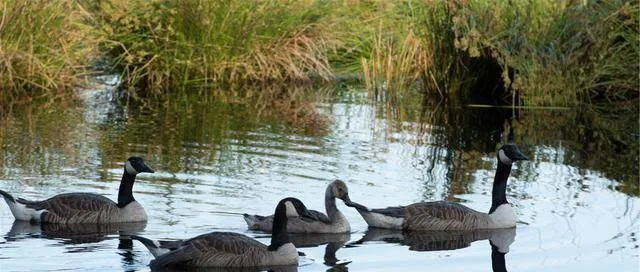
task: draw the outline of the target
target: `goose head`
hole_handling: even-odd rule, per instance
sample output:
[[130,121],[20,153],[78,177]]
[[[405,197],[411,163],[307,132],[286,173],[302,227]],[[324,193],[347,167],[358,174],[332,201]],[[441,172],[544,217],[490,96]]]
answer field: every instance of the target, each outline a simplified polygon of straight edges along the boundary
[[328,188],[327,193],[331,197],[337,198],[342,200],[345,202],[350,202],[349,194],[348,193],[348,189],[346,185],[343,181],[337,179],[331,183]]
[[300,217],[303,219],[317,219],[315,215],[311,213],[303,203],[302,201],[296,198],[288,197],[281,200],[279,205],[283,205],[284,206],[287,217]]
[[288,214],[297,214],[302,217],[312,216],[311,214],[300,200],[291,197],[287,197],[279,201],[275,209],[273,222],[272,225],[273,234],[272,236],[271,243],[268,247],[268,250],[271,251],[277,250],[283,245],[290,243],[287,231]]
[[139,157],[130,157],[125,163],[125,172],[128,174],[132,175],[136,175],[143,172],[151,173],[155,172],[150,167],[146,165],[143,159]]
[[519,149],[515,144],[510,143],[504,145],[499,149],[498,154],[498,160],[502,163],[506,165],[511,165],[514,161],[528,160],[528,159]]

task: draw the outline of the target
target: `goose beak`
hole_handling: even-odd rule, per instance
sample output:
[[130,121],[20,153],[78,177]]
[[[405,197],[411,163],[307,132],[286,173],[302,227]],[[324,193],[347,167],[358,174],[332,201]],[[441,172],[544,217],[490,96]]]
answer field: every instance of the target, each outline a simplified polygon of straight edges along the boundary
[[529,158],[524,155],[518,148],[512,158],[513,161],[525,160],[529,160]]
[[155,173],[154,172],[154,170],[150,168],[150,167],[145,164],[143,164],[139,172]]
[[358,210],[369,211],[369,209],[365,206],[355,202],[351,201],[347,195],[344,199],[343,197],[343,202],[344,202],[346,206],[350,207],[355,208]]

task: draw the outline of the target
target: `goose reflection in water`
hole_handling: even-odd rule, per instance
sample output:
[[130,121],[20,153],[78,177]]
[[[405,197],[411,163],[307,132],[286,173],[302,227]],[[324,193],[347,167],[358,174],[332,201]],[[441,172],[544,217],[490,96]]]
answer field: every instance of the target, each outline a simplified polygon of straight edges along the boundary
[[324,264],[333,267],[342,267],[351,262],[349,261],[341,261],[336,256],[336,252],[346,244],[350,239],[350,233],[328,233],[324,234],[290,234],[290,240],[297,248],[314,247],[326,244],[324,256]]
[[404,231],[388,229],[373,228],[369,228],[361,239],[350,244],[347,246],[362,244],[373,241],[381,241],[389,243],[394,243],[409,246],[409,250],[416,251],[437,251],[454,250],[468,247],[473,242],[483,240],[489,240],[491,248],[491,258],[493,271],[498,272],[502,272],[506,271],[505,256],[509,250],[509,246],[514,242],[517,228],[486,230],[464,231]]
[[[290,266],[274,267],[235,267],[191,267],[187,271],[198,272],[258,272],[262,271],[279,272],[298,272],[298,265],[291,265]],[[182,270],[173,268],[161,267],[150,267],[152,272],[182,272],[187,270]]]
[[114,238],[112,235],[118,234],[120,239],[131,239],[127,236],[138,233],[144,230],[146,226],[146,222],[117,223],[101,224],[32,224],[27,221],[15,220],[9,232],[4,236],[8,242],[31,238],[62,239],[62,244],[76,244],[95,243]]
[[119,239],[118,248],[123,251],[117,253],[123,257],[122,263],[126,266],[135,265],[135,257],[132,252],[132,242],[130,235],[139,233],[146,228],[146,222],[113,223],[105,224],[33,224],[27,221],[16,220],[9,231],[5,236],[6,242],[17,242],[21,240],[42,238],[61,241],[59,243],[64,246],[67,253],[84,252],[91,252],[100,249],[105,249],[105,245],[95,244],[106,240]]

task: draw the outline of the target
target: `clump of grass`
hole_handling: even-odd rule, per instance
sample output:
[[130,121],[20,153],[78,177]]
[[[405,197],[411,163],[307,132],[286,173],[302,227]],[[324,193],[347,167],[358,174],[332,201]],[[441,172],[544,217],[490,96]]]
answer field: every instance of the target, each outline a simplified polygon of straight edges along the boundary
[[410,99],[408,89],[417,88],[421,89],[427,93],[433,93],[443,96],[456,92],[468,79],[468,70],[463,66],[465,54],[455,47],[455,35],[453,25],[454,12],[457,6],[453,3],[443,1],[421,2],[406,1],[397,3],[389,12],[397,16],[388,16],[379,22],[383,26],[373,35],[374,39],[370,56],[362,61],[363,71],[368,90],[375,90],[374,96],[379,100],[384,100],[390,105],[397,105],[399,101]]
[[327,58],[327,53],[333,41],[329,32],[322,24],[322,18],[326,11],[323,2],[307,1],[255,1],[227,0],[199,1],[194,0],[180,1],[142,1],[106,0],[90,5],[89,9],[98,15],[98,21],[105,36],[103,48],[108,60],[122,74],[125,85],[138,87],[143,91],[158,93],[168,90],[219,86],[223,84],[244,82],[307,81],[313,78],[328,80],[333,76]]
[[[414,82],[427,93],[437,93],[441,95],[471,96],[480,93],[484,96],[496,95],[498,99],[518,91],[528,105],[567,105],[604,100],[622,100],[639,97],[640,84],[637,76],[640,52],[638,26],[639,3],[635,2],[619,1],[589,1],[583,4],[563,1],[499,1],[491,2],[470,0],[466,1],[453,1],[399,2],[391,11],[399,16],[386,16],[380,23],[386,25],[373,37],[372,55],[363,62],[363,69],[369,89],[380,90],[390,99],[401,93],[397,90],[399,77]],[[407,52],[415,52],[417,47],[417,55],[407,55]],[[409,28],[397,28],[398,24]]]
[[[577,4],[563,1],[500,1],[490,4],[479,1],[470,1],[464,5],[459,5],[457,15],[456,34],[457,48],[466,52],[473,57],[487,57],[495,60],[502,68],[502,76],[504,84],[522,92],[529,104],[540,105],[574,105],[578,103],[606,99],[618,100],[638,97],[639,83],[637,79],[640,52],[638,45],[638,4],[624,1],[589,1]],[[508,75],[509,70],[513,72],[513,76]]]
[[87,17],[87,13],[74,1],[70,0],[48,1],[24,1],[8,0],[0,3],[0,87],[0,103],[4,104],[11,102],[45,98],[52,100],[69,93],[83,79],[86,72],[86,64],[91,56],[94,48],[91,44],[94,40],[91,29],[82,23]]

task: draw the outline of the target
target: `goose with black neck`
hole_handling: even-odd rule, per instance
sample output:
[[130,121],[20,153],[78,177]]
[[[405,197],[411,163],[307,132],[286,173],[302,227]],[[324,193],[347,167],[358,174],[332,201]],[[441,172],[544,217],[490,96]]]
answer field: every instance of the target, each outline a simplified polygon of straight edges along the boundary
[[83,223],[106,223],[139,222],[148,221],[145,209],[134,199],[132,190],[137,174],[155,172],[139,157],[131,157],[125,162],[124,171],[119,188],[117,203],[108,198],[101,195],[90,193],[66,193],[57,195],[43,201],[31,201],[21,198],[16,198],[7,192],[0,190],[0,194],[4,198],[16,220],[46,223],[60,223],[64,224]]
[[200,235],[190,239],[168,242],[162,242],[154,241],[144,237],[133,235],[132,239],[140,241],[155,257],[150,266],[155,267],[189,268],[198,267],[264,267],[294,265],[298,263],[298,251],[289,238],[287,231],[288,214],[296,213],[303,217],[313,218],[314,214],[310,214],[302,202],[298,199],[289,197],[281,200],[276,206],[272,226],[273,231],[270,245],[265,245],[254,239],[241,234],[230,232],[212,232]]
[[458,203],[444,201],[426,202],[421,202],[408,205],[376,209],[370,209],[363,205],[350,201],[345,201],[346,205],[357,209],[360,214],[370,227],[412,230],[464,230],[510,228],[516,226],[516,219],[511,207],[506,198],[506,192],[507,180],[510,174],[513,163],[519,161],[528,159],[515,144],[510,143],[502,146],[497,153],[497,166],[492,189],[492,205],[488,213],[479,212]]

